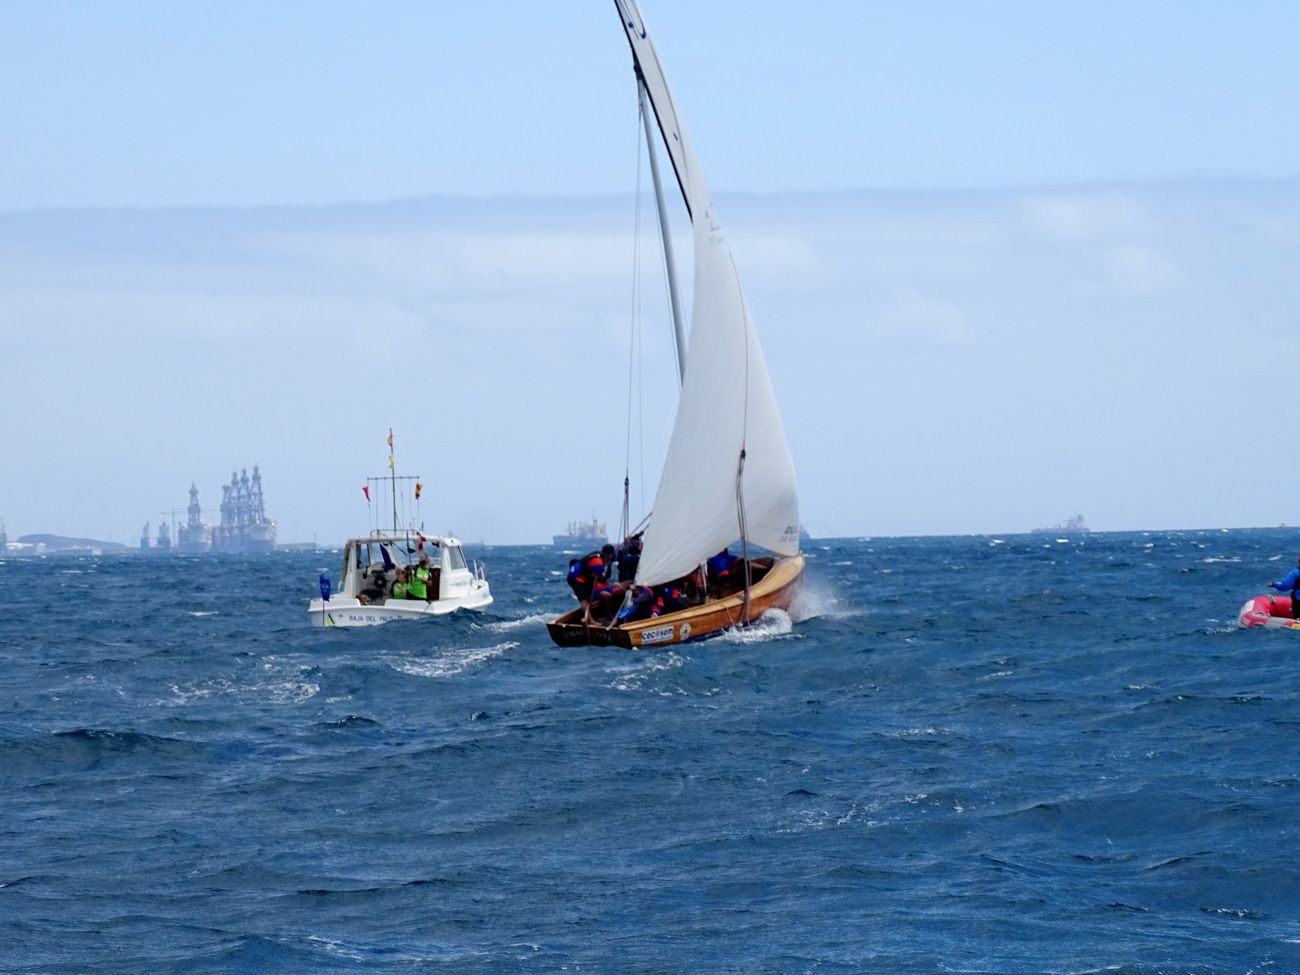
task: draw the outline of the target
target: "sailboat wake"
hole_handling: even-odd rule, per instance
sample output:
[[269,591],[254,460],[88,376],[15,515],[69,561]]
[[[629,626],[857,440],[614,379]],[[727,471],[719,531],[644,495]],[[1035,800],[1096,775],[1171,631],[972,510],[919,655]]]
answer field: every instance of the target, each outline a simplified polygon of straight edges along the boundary
[[760,643],[794,636],[793,630],[794,622],[790,614],[778,608],[773,608],[768,610],[756,621],[747,627],[726,630],[720,638],[728,642],[744,644]]
[[842,601],[835,589],[821,580],[805,578],[803,583],[790,608],[790,614],[795,623],[802,623],[812,619],[821,618],[837,619],[861,615],[864,611],[859,608],[851,606]]

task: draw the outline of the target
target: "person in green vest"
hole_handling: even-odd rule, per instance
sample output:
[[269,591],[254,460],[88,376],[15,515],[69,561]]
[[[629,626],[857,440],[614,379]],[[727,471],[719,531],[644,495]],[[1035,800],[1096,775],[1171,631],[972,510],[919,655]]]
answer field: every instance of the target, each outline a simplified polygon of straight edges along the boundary
[[427,602],[437,598],[437,593],[432,590],[433,574],[428,555],[421,553],[417,567],[413,570],[415,581],[426,588],[424,597]]
[[407,582],[405,593],[406,598],[428,601],[427,574],[422,578],[419,567],[414,567],[406,571]]
[[413,598],[410,593],[410,584],[408,580],[408,574],[405,567],[398,567],[396,570],[396,579],[392,586],[391,593],[391,597],[397,599]]

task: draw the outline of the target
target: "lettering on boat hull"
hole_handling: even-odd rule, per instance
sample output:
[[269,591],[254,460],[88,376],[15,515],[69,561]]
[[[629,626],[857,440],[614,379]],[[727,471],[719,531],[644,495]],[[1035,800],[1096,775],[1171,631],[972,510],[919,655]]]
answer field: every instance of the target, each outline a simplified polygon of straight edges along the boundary
[[642,646],[672,641],[674,634],[674,627],[670,625],[644,630],[640,633],[640,643]]

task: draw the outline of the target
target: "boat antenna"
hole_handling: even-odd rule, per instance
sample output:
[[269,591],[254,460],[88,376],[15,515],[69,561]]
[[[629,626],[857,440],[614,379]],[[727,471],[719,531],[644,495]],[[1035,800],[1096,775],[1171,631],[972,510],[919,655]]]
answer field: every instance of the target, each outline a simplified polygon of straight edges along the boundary
[[637,80],[639,111],[646,135],[646,144],[654,187],[668,286],[674,330],[674,337],[678,368],[679,388],[684,379],[686,348],[686,341],[676,279],[674,259],[671,240],[671,231],[669,226],[652,131],[648,113],[646,109],[649,96],[640,65],[634,60],[634,68]]

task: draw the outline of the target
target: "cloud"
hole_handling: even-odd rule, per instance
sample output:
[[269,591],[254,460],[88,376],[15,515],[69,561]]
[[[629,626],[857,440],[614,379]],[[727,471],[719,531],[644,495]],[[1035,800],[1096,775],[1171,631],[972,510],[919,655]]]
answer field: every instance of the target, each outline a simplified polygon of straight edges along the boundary
[[1023,207],[1030,228],[1052,240],[1075,243],[1103,240],[1120,235],[1132,236],[1150,232],[1156,223],[1147,208],[1131,194],[1106,189],[1065,193],[1032,193],[1027,195]]
[[1181,268],[1169,258],[1150,247],[1132,244],[1121,244],[1110,248],[1107,255],[1107,263],[1117,285],[1135,292],[1146,293],[1159,291],[1180,284],[1185,276]]
[[958,307],[952,303],[936,299],[915,291],[905,290],[894,294],[881,315],[877,326],[880,334],[886,338],[919,342],[924,345],[937,345],[951,347],[967,347],[975,342],[974,330]]
[[[386,428],[397,430],[401,465],[429,479],[430,518],[469,537],[501,542],[539,541],[576,516],[618,520],[625,457],[632,456],[633,503],[651,505],[677,395],[657,241],[642,240],[641,317],[634,317],[630,201],[577,198],[560,200],[428,200],[330,209],[0,212],[1,420],[11,432],[0,472],[0,505],[11,534],[45,530],[129,538],[159,511],[183,506],[191,478],[211,509],[231,468],[260,462],[283,540],[339,539],[365,525],[357,485],[383,465]],[[852,533],[1006,530],[1058,521],[1078,508],[1096,528],[1296,522],[1284,451],[1216,469],[1212,485],[1195,475],[1195,459],[1216,456],[1280,404],[1262,401],[1254,370],[1234,367],[1223,356],[1248,334],[1268,335],[1273,362],[1299,356],[1300,187],[1287,183],[1208,183],[996,192],[809,194],[720,200],[801,475],[801,509],[822,531]],[[631,428],[627,416],[630,345],[643,351]],[[690,240],[675,238],[689,293]]]

